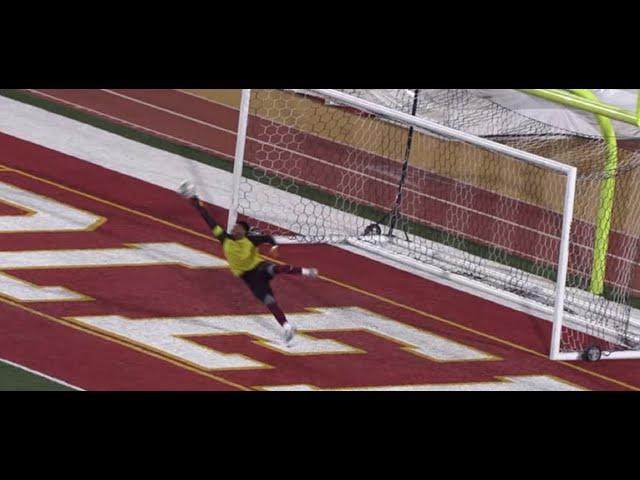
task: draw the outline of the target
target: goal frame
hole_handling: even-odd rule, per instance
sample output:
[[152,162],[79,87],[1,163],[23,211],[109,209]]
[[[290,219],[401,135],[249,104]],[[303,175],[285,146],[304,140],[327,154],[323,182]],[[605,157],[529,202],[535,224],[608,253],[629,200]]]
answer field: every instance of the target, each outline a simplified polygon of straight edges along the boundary
[[[523,302],[528,305],[526,311],[540,318],[553,321],[549,355],[551,360],[580,360],[583,356],[583,352],[560,352],[560,347],[565,315],[564,309],[567,286],[567,279],[571,228],[573,221],[574,204],[576,192],[577,168],[566,164],[508,146],[399,111],[332,89],[310,89],[305,91],[321,98],[378,115],[389,120],[399,122],[411,128],[417,128],[509,156],[530,164],[557,172],[564,176],[564,197],[554,305],[552,309],[521,297],[515,300],[513,294],[492,289],[491,295],[504,305],[511,306],[517,304],[521,311]],[[228,229],[237,221],[239,207],[239,188],[244,166],[244,152],[247,139],[247,127],[249,120],[250,89],[243,89],[242,93],[234,162],[231,200],[228,215]],[[392,260],[400,262],[412,268],[420,269],[436,281],[446,280],[450,286],[453,278],[449,274],[445,279],[427,265],[395,254]],[[477,281],[461,277],[453,280],[454,287],[486,298],[487,287]],[[606,359],[640,358],[640,350],[610,352],[601,358]],[[384,256],[393,255],[385,252],[376,251],[375,247],[368,247],[368,252]],[[291,89],[291,93],[304,93],[300,90]]]

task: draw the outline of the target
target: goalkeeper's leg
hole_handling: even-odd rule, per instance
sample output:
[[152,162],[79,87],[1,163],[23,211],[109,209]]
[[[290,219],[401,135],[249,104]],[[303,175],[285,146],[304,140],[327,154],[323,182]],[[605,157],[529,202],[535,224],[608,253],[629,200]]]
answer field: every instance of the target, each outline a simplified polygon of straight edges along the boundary
[[269,310],[284,330],[284,337],[287,344],[291,341],[295,333],[295,329],[293,325],[289,323],[284,313],[278,304],[270,285],[270,281],[273,277],[273,273],[269,271],[269,266],[266,262],[262,262],[259,266],[252,270],[244,273],[241,277],[250,289],[256,298],[258,298]]

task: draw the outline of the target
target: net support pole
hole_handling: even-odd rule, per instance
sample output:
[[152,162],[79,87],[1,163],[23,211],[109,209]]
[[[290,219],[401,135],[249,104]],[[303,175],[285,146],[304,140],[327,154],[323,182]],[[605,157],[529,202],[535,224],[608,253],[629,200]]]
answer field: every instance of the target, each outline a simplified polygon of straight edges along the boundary
[[231,200],[228,212],[227,230],[230,231],[237,220],[240,194],[239,193],[240,182],[243,170],[245,148],[251,90],[249,89],[242,89],[237,135],[233,171],[231,196]]
[[[389,230],[388,236],[392,236],[397,223],[400,212],[402,197],[402,192],[408,169],[414,132],[414,127],[412,124],[409,129],[401,175],[399,182],[394,206],[390,217]],[[415,89],[412,107],[411,115],[415,117],[417,111],[420,89]]]

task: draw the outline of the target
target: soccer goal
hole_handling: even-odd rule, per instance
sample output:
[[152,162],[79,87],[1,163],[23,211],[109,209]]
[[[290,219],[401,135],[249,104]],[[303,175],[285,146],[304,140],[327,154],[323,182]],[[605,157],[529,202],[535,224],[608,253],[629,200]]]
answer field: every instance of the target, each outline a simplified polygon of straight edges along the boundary
[[[244,90],[242,96],[229,223],[234,223],[239,215],[249,217],[257,227],[290,242],[345,244],[406,266],[476,294],[553,321],[549,355],[551,359],[640,358],[640,311],[635,309],[640,295],[639,238],[640,157],[632,152],[620,152],[615,172],[604,167],[608,145],[598,138],[582,137],[536,122],[464,90],[345,90]],[[604,243],[597,239],[602,185],[613,177],[617,181],[610,213],[606,257],[594,262],[594,245]],[[592,278],[596,274],[604,280],[603,292],[594,293]]]

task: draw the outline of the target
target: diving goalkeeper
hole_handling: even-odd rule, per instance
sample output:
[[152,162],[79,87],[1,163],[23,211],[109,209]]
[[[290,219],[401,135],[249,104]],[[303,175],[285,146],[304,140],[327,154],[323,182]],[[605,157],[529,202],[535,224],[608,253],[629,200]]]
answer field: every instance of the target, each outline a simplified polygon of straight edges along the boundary
[[245,222],[239,221],[234,225],[230,233],[226,232],[209,214],[196,194],[193,186],[189,182],[185,182],[177,189],[181,195],[189,199],[194,208],[198,211],[213,233],[214,237],[221,242],[225,257],[233,274],[244,281],[256,298],[266,305],[284,330],[284,339],[288,345],[295,334],[295,327],[287,319],[276,300],[270,284],[271,280],[278,274],[286,274],[301,275],[313,278],[319,276],[316,268],[303,268],[286,265],[279,265],[263,260],[257,247],[264,243],[273,245],[270,252],[276,256],[278,247],[272,236],[251,234],[249,225]]

